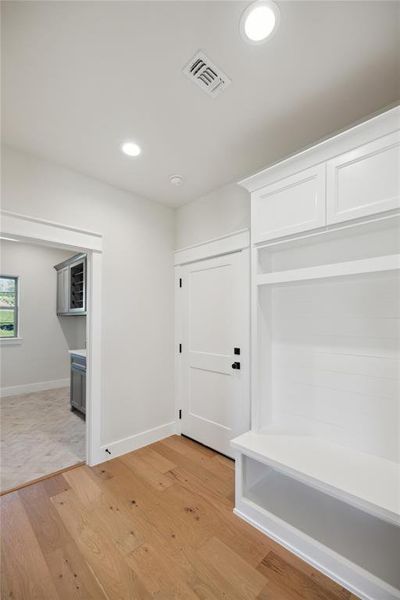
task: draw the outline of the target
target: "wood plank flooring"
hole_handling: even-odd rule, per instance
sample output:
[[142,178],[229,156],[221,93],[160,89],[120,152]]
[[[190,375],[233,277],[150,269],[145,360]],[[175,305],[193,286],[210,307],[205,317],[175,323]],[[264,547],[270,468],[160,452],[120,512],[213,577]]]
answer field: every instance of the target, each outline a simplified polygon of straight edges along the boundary
[[2,561],[1,600],[146,600],[152,598],[166,599],[285,600],[356,600],[354,596],[233,515],[234,462],[188,439],[174,436],[93,468],[82,466],[1,497]]

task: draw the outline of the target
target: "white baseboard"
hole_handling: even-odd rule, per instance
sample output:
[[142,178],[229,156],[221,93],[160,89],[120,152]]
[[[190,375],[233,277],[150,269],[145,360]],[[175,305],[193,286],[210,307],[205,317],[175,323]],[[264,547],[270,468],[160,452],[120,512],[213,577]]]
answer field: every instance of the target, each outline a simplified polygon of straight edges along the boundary
[[101,446],[100,453],[97,463],[102,462],[122,455],[140,448],[175,434],[176,432],[176,422],[171,422],[166,424],[159,426],[120,440]]
[[26,384],[0,388],[0,397],[12,396],[31,393],[53,389],[65,387],[69,387],[71,379],[67,378],[63,379],[49,381]]

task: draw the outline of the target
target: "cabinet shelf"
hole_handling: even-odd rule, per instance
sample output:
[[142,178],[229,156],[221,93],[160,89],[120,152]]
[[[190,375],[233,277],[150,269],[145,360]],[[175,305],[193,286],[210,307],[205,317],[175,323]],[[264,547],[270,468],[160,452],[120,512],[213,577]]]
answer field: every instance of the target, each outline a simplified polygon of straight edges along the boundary
[[71,316],[86,315],[86,256],[82,254],[73,257],[55,266],[57,273],[57,314],[60,316]]
[[372,273],[387,271],[392,271],[400,269],[400,254],[393,254],[391,255],[381,256],[370,258],[315,266],[281,271],[264,274],[259,274],[255,277],[257,286],[268,285],[330,278]]
[[400,467],[399,463],[375,456],[359,452],[309,436],[259,433],[250,431],[232,440],[232,446],[247,456],[270,466],[290,476],[367,512],[395,524],[400,525]]

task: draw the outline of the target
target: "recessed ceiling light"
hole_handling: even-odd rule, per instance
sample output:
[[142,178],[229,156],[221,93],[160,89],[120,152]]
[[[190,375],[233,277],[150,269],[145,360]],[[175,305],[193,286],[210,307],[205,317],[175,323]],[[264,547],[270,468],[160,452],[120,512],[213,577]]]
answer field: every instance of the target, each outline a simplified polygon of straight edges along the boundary
[[133,142],[125,142],[124,144],[123,142],[121,149],[123,153],[129,156],[134,157],[138,156],[141,152],[141,149],[139,145]]
[[172,185],[178,186],[182,185],[183,181],[183,177],[180,175],[172,175],[169,180]]
[[278,26],[280,14],[277,5],[273,2],[269,0],[258,0],[247,7],[243,13],[241,18],[240,27],[241,34],[245,41],[254,44],[259,44],[264,42]]

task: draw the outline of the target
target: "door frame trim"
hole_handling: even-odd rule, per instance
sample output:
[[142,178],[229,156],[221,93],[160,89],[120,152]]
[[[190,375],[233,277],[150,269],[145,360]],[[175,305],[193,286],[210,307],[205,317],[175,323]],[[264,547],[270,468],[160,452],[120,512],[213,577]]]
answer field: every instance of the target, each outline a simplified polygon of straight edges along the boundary
[[250,233],[248,227],[219,237],[213,238],[203,242],[174,251],[174,265],[177,266],[230,253],[248,248],[250,244]]
[[86,426],[86,464],[94,465],[104,460],[104,453],[101,447],[101,351],[102,329],[102,261],[103,239],[102,234],[42,219],[5,210],[1,210],[1,224],[0,231],[2,235],[11,237],[21,242],[32,243],[80,252],[87,254],[88,309],[86,328],[86,336],[88,349],[87,364],[87,376],[86,383],[87,387]]
[[248,300],[244,303],[243,312],[243,356],[247,357],[247,363],[246,368],[242,370],[242,382],[244,395],[247,400],[247,407],[243,412],[247,414],[249,430],[251,426],[251,389],[250,384],[251,362],[251,341],[250,337],[251,327],[250,319],[251,293],[250,279],[251,275],[250,255],[250,236],[248,228],[240,231],[193,246],[176,252],[175,257],[174,282],[175,290],[175,391],[176,434],[180,435],[182,430],[178,412],[182,407],[183,377],[183,366],[182,355],[179,351],[179,345],[182,341],[183,329],[183,295],[179,293],[181,290],[180,283],[183,273],[183,266],[193,262],[198,262],[226,254],[241,253],[241,277],[243,281],[244,296]]

